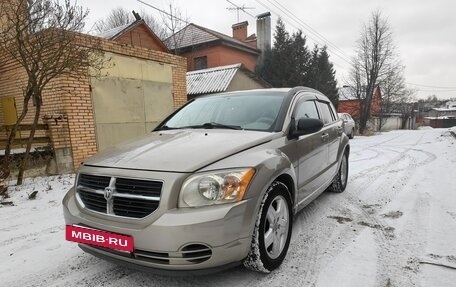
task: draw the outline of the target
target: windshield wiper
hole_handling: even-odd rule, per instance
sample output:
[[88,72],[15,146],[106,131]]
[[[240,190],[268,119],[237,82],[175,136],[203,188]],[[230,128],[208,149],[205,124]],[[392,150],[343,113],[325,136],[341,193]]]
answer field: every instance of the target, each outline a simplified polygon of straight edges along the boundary
[[234,130],[242,130],[242,127],[240,126],[231,125],[227,125],[219,123],[213,122],[209,122],[211,123],[204,123],[202,126],[201,124],[202,128],[210,129],[215,128],[233,129]]
[[231,125],[227,125],[214,122],[208,122],[203,124],[197,125],[192,125],[180,127],[179,128],[185,129],[183,128],[199,129],[197,128],[205,129],[209,129],[220,128],[225,129],[242,130],[242,127],[238,126]]
[[229,125],[222,124],[214,122],[209,122],[199,125],[193,125],[177,127],[170,127],[166,125],[160,127],[159,130],[165,130],[184,129],[198,129],[196,128],[209,129],[220,128],[224,129],[243,130],[241,126]]
[[166,126],[168,125],[164,125],[157,129],[158,130],[170,130],[177,129],[179,128],[172,127]]

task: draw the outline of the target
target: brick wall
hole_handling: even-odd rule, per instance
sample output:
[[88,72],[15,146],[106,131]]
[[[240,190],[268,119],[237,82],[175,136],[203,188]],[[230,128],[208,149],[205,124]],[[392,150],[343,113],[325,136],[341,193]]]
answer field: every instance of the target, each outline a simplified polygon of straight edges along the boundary
[[189,72],[195,70],[194,63],[194,59],[198,57],[206,56],[208,68],[240,63],[244,64],[247,69],[254,71],[258,55],[246,52],[241,51],[237,49],[219,45],[211,47],[199,49],[197,51],[189,52],[180,55],[187,58],[187,68]]
[[165,48],[162,43],[160,43],[158,39],[153,36],[148,28],[144,24],[140,24],[129,31],[123,34],[114,41],[124,44],[132,45],[137,47],[141,47],[153,50],[165,52]]
[[[87,71],[80,71],[77,77],[61,77],[52,81],[43,94],[42,116],[46,117],[45,122],[52,125],[50,131],[55,148],[71,147],[74,167],[76,169],[82,161],[97,152],[92,99],[91,95],[90,78]],[[180,107],[187,101],[186,82],[186,59],[175,55],[143,48],[80,34],[77,39],[81,46],[92,47],[101,40],[101,47],[104,51],[172,65],[173,84],[172,93],[174,101],[174,108]],[[0,68],[0,97],[13,96],[16,100],[18,114],[22,112],[23,101],[22,90],[26,83],[26,72],[16,63],[10,62]],[[33,105],[29,103],[29,112],[23,123],[31,123],[33,119]],[[3,113],[0,108],[0,126],[3,122]]]
[[[358,100],[339,100],[338,107],[338,112],[343,113],[347,113],[349,114],[353,117],[359,117],[360,113],[360,101]],[[377,86],[374,92],[371,104],[371,108],[370,113],[372,115],[377,115],[380,113],[381,107],[381,95],[380,88]]]

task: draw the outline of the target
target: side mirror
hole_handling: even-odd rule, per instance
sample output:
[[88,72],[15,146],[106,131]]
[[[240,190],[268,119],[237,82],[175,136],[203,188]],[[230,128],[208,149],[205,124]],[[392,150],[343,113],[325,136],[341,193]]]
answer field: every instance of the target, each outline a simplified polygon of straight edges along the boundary
[[322,121],[318,119],[308,118],[299,118],[297,126],[295,130],[293,127],[292,133],[292,137],[296,138],[300,136],[317,132],[321,130],[323,126],[324,125]]

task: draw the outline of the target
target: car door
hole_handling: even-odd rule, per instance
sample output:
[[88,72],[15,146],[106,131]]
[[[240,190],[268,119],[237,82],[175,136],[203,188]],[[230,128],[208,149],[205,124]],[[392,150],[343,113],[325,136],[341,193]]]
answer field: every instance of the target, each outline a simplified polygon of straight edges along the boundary
[[320,115],[321,115],[324,126],[322,130],[325,132],[323,134],[326,138],[326,142],[328,150],[327,167],[328,170],[321,175],[327,180],[331,180],[337,169],[337,158],[339,150],[339,145],[343,132],[343,121],[336,118],[334,109],[330,102],[322,101],[318,101],[318,106]]
[[[297,167],[298,183],[298,204],[323,184],[323,180],[320,176],[327,166],[328,152],[326,131],[322,130],[321,131],[299,137],[296,144],[297,148],[298,163]],[[296,104],[293,115],[296,124],[300,118],[312,118],[321,119],[318,111],[316,99],[301,98]]]

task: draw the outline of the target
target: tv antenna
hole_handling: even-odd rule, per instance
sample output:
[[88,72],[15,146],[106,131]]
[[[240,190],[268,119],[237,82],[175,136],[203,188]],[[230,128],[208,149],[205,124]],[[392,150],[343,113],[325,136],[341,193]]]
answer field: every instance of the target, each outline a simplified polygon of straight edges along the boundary
[[240,6],[234,3],[229,0],[225,0],[229,3],[235,7],[229,7],[225,9],[232,11],[236,11],[237,13],[237,22],[238,24],[240,20],[239,13],[241,11],[253,17],[254,16],[244,10],[251,9],[256,9],[253,7],[247,7],[244,5]]

